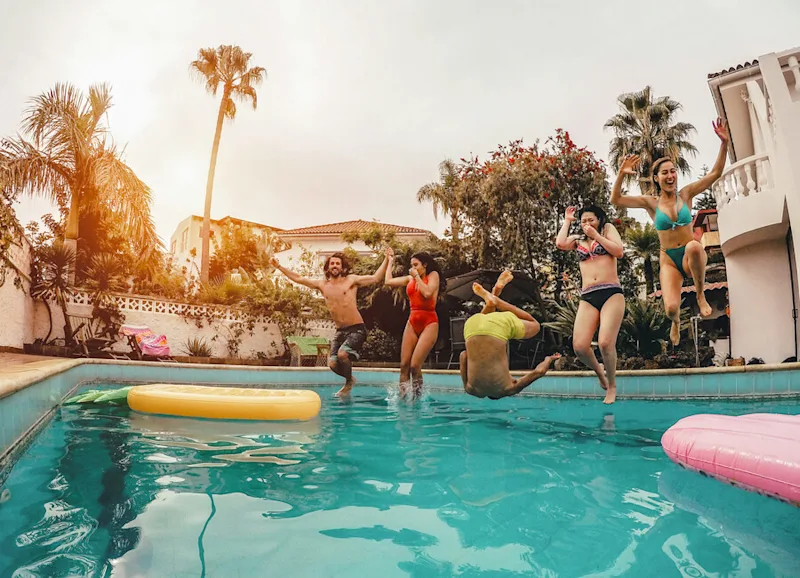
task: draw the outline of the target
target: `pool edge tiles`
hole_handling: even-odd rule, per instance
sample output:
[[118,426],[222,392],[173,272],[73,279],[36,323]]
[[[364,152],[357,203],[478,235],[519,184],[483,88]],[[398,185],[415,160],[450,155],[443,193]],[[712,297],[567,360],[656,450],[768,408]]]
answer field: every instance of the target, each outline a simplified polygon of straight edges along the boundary
[[[238,366],[103,360],[95,359],[64,359],[52,358],[0,369],[0,471],[5,470],[10,455],[41,421],[49,416],[71,390],[81,385],[94,383],[133,384],[165,382],[204,385],[232,385],[246,387],[268,387],[276,384],[292,387],[328,387],[341,385],[342,379],[327,368]],[[771,399],[800,396],[800,363],[793,364],[746,366],[719,368],[618,371],[618,399],[670,400],[707,399]],[[522,393],[523,397],[534,396],[593,399],[602,398],[603,393],[593,373],[586,371],[552,371]],[[442,392],[463,392],[459,371],[425,370],[425,388]],[[361,385],[386,386],[398,382],[397,369],[355,366],[354,371]],[[513,371],[514,376],[524,375],[526,371]]]
[[14,391],[0,398],[0,488],[2,488],[12,467],[43,427],[47,425],[62,401],[80,385],[83,369],[77,364],[53,372],[48,376]]

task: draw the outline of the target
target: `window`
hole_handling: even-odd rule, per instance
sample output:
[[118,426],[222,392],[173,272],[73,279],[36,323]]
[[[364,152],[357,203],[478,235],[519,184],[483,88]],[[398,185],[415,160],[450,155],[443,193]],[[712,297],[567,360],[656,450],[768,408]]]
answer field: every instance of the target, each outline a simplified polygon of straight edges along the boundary
[[174,254],[176,253],[177,241],[172,239],[170,251],[173,255]]
[[181,252],[187,251],[188,243],[189,229],[187,228],[182,232],[181,241]]

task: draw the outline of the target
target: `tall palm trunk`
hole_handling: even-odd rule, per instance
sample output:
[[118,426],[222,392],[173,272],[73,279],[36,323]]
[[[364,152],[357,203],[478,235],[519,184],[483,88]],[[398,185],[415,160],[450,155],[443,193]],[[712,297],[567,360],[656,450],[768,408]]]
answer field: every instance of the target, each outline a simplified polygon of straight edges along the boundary
[[[73,250],[77,256],[77,242],[79,234],[80,200],[80,195],[75,188],[71,193],[70,206],[65,229],[65,235],[64,244],[67,248]],[[70,285],[75,285],[76,269],[74,262],[71,266],[67,265],[67,280]]]
[[457,214],[456,209],[453,209],[451,216],[451,233],[453,242],[458,242],[460,234],[460,226],[461,226],[459,218]]
[[210,247],[210,220],[213,186],[217,159],[220,142],[225,110],[229,96],[229,91],[225,90],[221,99],[212,150],[207,182],[201,238],[201,282],[205,283],[209,281]]
[[654,271],[651,256],[646,256],[644,260],[644,265],[643,265],[646,284],[646,290],[648,296],[654,293],[655,289],[654,280]]

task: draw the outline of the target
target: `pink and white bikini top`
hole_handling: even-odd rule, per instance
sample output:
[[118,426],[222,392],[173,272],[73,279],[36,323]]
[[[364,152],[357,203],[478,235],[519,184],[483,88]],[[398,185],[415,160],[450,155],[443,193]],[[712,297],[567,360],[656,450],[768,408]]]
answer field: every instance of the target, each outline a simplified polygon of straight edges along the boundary
[[598,256],[608,255],[608,253],[602,245],[595,240],[590,247],[590,250],[577,243],[576,250],[578,254],[579,261],[583,261],[594,258]]

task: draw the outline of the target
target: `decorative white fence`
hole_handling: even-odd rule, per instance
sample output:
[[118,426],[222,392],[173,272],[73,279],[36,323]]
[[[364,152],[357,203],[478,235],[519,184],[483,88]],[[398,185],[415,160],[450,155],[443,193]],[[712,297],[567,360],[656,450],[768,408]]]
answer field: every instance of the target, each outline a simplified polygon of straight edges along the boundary
[[767,192],[773,188],[771,165],[769,156],[765,154],[759,154],[744,159],[728,167],[712,187],[712,191],[715,197],[720,214],[724,211],[727,205],[742,198]]

